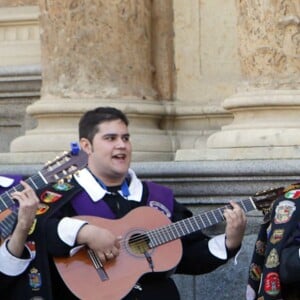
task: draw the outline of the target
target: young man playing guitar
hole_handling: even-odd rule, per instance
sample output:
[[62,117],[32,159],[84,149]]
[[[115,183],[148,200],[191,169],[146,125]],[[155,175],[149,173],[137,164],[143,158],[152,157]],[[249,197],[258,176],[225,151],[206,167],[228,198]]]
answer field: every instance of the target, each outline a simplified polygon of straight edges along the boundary
[[[52,216],[64,203],[59,201],[61,197],[58,193],[52,193],[44,188],[51,184],[55,186],[60,182],[67,177],[69,178],[74,172],[86,166],[87,162],[87,155],[82,151],[73,142],[71,151],[60,156],[49,162],[37,173],[27,178],[22,179],[22,176],[12,175],[0,176],[0,236],[1,240],[0,253],[0,291],[1,299],[10,300],[27,300],[31,299],[40,300],[65,299],[52,297],[52,291],[59,287],[51,282],[51,273],[45,240],[45,224],[48,217]],[[62,186],[61,182],[58,186]]]
[[[101,107],[84,113],[79,124],[79,134],[81,149],[88,154],[88,167],[80,171],[70,182],[47,189],[62,196],[65,204],[48,220],[45,232],[49,254],[53,256],[57,268],[65,284],[65,290],[61,284],[60,294],[55,294],[53,299],[114,299],[173,300],[180,299],[178,290],[170,275],[174,273],[189,274],[201,274],[209,272],[224,264],[238,253],[241,245],[246,225],[245,213],[237,203],[232,202],[222,213],[226,223],[225,234],[211,238],[205,235],[199,230],[194,230],[197,224],[188,223],[172,229],[172,224],[192,216],[192,212],[175,200],[172,192],[169,188],[150,182],[141,181],[130,167],[132,150],[128,128],[128,120],[122,111],[111,107]],[[156,221],[162,229],[145,232],[139,228]],[[193,233],[185,235],[184,230],[191,228]],[[181,237],[173,242],[164,242],[178,236]],[[133,223],[129,230],[124,230],[129,222]],[[160,233],[167,230],[165,237],[159,237]],[[140,276],[136,275],[138,268],[142,269]],[[105,226],[105,221],[115,222]],[[141,213],[135,213],[142,207]],[[167,260],[173,260],[169,266]],[[166,220],[166,227],[162,220]],[[169,231],[169,225],[173,232]]]
[[[1,243],[0,250],[0,294],[2,299],[13,299],[13,291],[17,281],[20,281],[24,272],[28,267],[34,256],[34,250],[26,244],[28,233],[34,221],[39,201],[38,197],[30,186],[25,182],[21,180],[21,185],[25,188],[21,191],[14,191],[11,195],[18,203],[17,223],[10,237],[6,239]],[[19,183],[21,176],[0,176],[0,195],[4,193],[13,186]]]

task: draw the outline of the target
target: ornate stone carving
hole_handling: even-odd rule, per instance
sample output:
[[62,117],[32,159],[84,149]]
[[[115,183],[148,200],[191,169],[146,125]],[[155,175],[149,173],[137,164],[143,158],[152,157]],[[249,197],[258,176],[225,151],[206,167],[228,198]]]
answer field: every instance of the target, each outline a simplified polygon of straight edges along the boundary
[[298,89],[300,86],[300,79],[299,75],[300,69],[300,0],[277,0],[273,1],[265,0],[252,1],[244,0],[242,1],[237,1],[239,12],[238,26],[240,41],[240,54],[242,71],[251,87],[259,88],[292,89]]
[[43,94],[51,94],[64,97],[76,97],[80,96],[96,98],[151,99],[155,98],[155,92],[152,88],[152,76],[153,68],[151,64],[150,42],[151,36],[151,1],[115,0],[108,1],[82,0],[67,0],[63,1],[40,1],[41,12],[42,42],[42,57],[44,69],[44,75]]

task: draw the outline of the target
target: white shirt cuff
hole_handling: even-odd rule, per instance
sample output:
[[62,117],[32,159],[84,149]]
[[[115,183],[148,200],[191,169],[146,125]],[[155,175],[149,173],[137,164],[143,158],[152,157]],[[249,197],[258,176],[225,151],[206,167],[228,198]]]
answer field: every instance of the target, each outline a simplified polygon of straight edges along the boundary
[[26,259],[19,258],[14,256],[8,251],[7,247],[8,239],[0,246],[0,272],[6,275],[11,276],[17,276],[23,273],[29,265],[31,261],[34,257],[34,252],[30,251],[30,250],[25,244],[25,246],[27,250],[29,254],[30,252],[30,258]]
[[61,240],[71,247],[75,245],[78,232],[84,224],[87,224],[87,222],[82,220],[66,217],[59,222],[58,229],[58,234]]
[[225,242],[225,234],[220,234],[222,235],[218,235],[210,239],[208,243],[209,251],[215,256],[220,259],[226,260],[227,258],[227,252]]

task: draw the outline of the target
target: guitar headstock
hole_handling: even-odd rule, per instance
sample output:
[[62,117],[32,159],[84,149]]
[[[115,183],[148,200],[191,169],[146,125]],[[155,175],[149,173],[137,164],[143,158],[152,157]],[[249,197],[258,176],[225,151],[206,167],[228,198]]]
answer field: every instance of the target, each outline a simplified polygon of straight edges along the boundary
[[52,161],[48,162],[40,172],[46,181],[49,183],[57,182],[61,180],[67,180],[71,178],[73,174],[82,169],[86,166],[88,161],[86,152],[82,150],[77,150],[79,151],[74,151],[66,152]]
[[271,213],[273,204],[276,199],[283,193],[284,189],[284,187],[279,187],[277,188],[270,188],[270,189],[257,192],[252,198],[254,202],[257,209],[263,212],[264,216],[264,221],[268,221]]

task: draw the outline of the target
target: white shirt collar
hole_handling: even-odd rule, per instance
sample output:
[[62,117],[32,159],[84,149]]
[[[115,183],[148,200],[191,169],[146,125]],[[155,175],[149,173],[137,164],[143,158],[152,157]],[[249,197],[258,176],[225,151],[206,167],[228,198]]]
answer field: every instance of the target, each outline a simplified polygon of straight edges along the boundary
[[14,181],[14,179],[2,176],[0,176],[0,186],[6,188],[12,185]]
[[[109,192],[104,189],[97,181],[93,175],[91,174],[89,170],[85,168],[76,173],[74,177],[78,183],[89,195],[94,202],[100,201],[105,195],[105,194]],[[132,169],[128,169],[128,173],[131,178],[129,188],[129,195],[126,199],[141,202],[143,188],[142,183],[137,177],[135,173]],[[124,197],[122,194],[122,190],[118,192]]]

